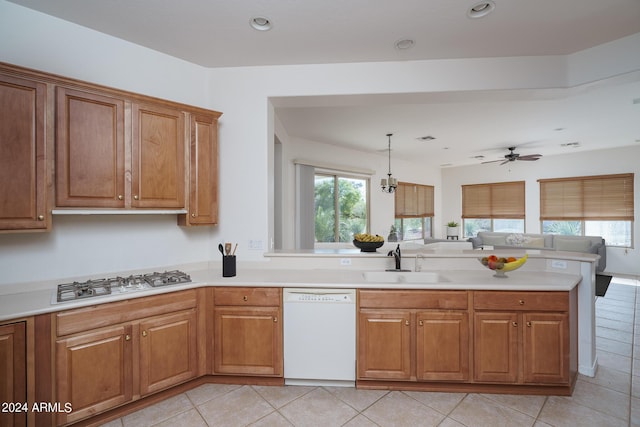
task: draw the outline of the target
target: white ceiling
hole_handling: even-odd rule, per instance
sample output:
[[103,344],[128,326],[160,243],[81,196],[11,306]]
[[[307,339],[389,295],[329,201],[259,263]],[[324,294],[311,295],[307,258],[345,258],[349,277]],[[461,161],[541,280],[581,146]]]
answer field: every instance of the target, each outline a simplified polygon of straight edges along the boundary
[[[546,55],[565,55],[640,32],[640,0],[495,0],[495,11],[482,19],[469,19],[466,11],[477,2],[468,0],[305,0],[10,0],[16,3],[206,67],[303,64]],[[431,165],[480,163],[472,156],[485,155],[485,160],[496,160],[507,152],[506,147],[517,146],[521,155],[536,153],[550,155],[575,150],[586,150],[640,144],[640,74],[581,89],[550,91],[500,91],[466,94],[461,93],[283,99],[277,101],[276,113],[291,136],[373,152],[387,148],[386,133],[392,133],[392,155],[408,159],[420,158]],[[256,31],[250,27],[250,19],[257,16],[267,17],[274,25],[270,31]],[[404,50],[395,49],[395,41],[408,38],[416,42],[412,48]],[[436,137],[432,142],[420,142],[416,138],[429,135]],[[560,147],[569,142],[580,142],[580,148]]]

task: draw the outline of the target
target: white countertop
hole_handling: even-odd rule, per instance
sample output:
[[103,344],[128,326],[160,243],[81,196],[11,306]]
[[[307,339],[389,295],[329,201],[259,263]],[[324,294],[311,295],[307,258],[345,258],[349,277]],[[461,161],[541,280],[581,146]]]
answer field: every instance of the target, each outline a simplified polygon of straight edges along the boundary
[[569,291],[581,281],[580,275],[530,271],[514,271],[507,273],[508,278],[495,278],[489,269],[467,270],[443,270],[438,272],[446,281],[433,284],[411,283],[372,283],[365,280],[363,270],[329,269],[301,269],[239,268],[236,277],[224,278],[220,269],[183,270],[193,278],[191,283],[150,289],[144,291],[89,298],[63,303],[52,304],[52,297],[58,285],[52,283],[50,287],[38,287],[29,291],[0,294],[0,321],[22,318],[28,316],[159,294],[207,286],[229,286],[321,288],[415,289],[434,289],[449,290],[453,289],[484,290],[555,291]]

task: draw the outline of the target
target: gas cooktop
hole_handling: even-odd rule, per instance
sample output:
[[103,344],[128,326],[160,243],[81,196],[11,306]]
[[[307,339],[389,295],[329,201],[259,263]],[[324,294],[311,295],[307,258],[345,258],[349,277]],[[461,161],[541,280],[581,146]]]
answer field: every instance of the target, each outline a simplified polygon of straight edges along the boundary
[[94,279],[83,282],[75,282],[62,284],[58,285],[54,303],[58,303],[114,294],[118,294],[145,290],[153,288],[191,282],[190,275],[178,270],[166,271],[162,273],[156,272],[125,277],[118,276],[106,279]]

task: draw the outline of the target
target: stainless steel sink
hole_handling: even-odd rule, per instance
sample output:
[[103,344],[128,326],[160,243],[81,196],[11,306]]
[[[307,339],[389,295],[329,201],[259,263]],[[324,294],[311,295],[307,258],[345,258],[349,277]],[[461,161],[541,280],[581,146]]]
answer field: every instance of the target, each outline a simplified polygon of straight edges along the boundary
[[373,283],[403,283],[426,284],[432,284],[444,282],[448,282],[449,280],[438,272],[424,271],[417,272],[407,271],[369,271],[362,273],[365,281]]

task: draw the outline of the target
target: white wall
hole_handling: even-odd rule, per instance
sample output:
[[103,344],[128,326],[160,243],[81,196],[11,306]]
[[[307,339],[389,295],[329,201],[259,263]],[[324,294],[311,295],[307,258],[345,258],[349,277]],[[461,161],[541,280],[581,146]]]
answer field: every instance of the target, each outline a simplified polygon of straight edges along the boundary
[[624,148],[601,150],[545,157],[535,162],[516,162],[501,166],[497,163],[442,169],[442,193],[456,195],[443,202],[445,216],[459,219],[461,215],[461,185],[480,183],[511,181],[525,181],[526,201],[525,199],[526,216],[525,231],[532,233],[540,233],[541,225],[539,220],[540,208],[540,197],[538,179],[596,175],[624,173],[635,173],[634,187],[635,191],[635,224],[633,240],[636,247],[629,250],[611,247],[607,248],[607,272],[640,275],[640,209],[640,162],[640,145]]
[[[387,236],[390,230],[390,226],[394,224],[394,195],[382,192],[379,185],[381,178],[387,178],[388,168],[388,158],[386,153],[381,154],[367,153],[335,146],[300,139],[282,138],[281,133],[277,134],[283,145],[284,162],[286,166],[283,171],[285,190],[284,224],[290,225],[285,230],[283,248],[290,249],[294,247],[293,225],[295,221],[295,170],[293,161],[297,159],[312,160],[322,164],[354,170],[368,169],[375,172],[370,177],[370,219],[371,233]],[[440,184],[440,169],[424,168],[419,163],[403,161],[394,159],[392,154],[391,169],[394,177],[404,182],[410,182],[434,186],[439,192]]]
[[[145,221],[130,217],[55,218],[52,233],[0,235],[0,284],[97,273],[134,268],[145,269],[160,262],[218,260],[216,246],[219,241],[239,242],[238,257],[242,260],[260,260],[273,235],[273,147],[275,119],[269,97],[330,95],[566,87],[583,83],[594,77],[579,71],[597,66],[597,76],[604,77],[640,69],[638,50],[640,34],[595,51],[573,56],[527,57],[372,63],[206,69],[112,37],[0,0],[0,61],[217,110],[224,113],[220,121],[220,226],[187,231],[175,226],[175,218],[149,218]],[[92,241],[93,262],[86,262],[87,240]],[[389,211],[380,215],[380,226],[387,227]],[[609,75],[602,58],[616,65]],[[452,217],[446,211],[436,224]],[[249,250],[250,241],[257,248]]]

